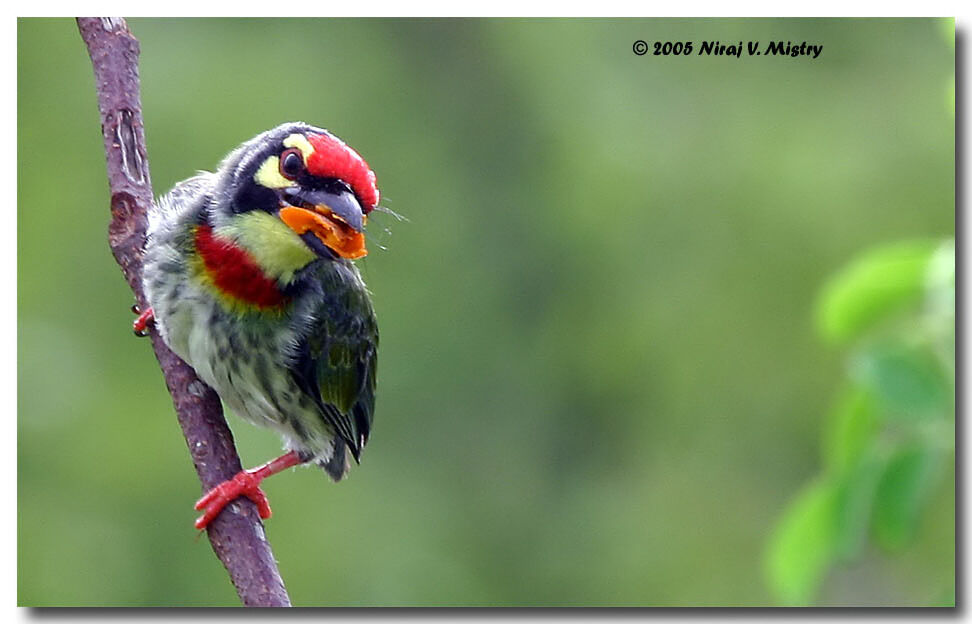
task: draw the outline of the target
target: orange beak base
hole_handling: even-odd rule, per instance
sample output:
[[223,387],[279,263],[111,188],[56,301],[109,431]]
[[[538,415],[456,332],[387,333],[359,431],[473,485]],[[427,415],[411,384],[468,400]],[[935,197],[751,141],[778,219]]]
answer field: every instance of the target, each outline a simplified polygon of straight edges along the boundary
[[345,223],[325,205],[316,205],[313,210],[290,206],[281,208],[279,212],[279,218],[299,235],[310,231],[325,245],[340,256],[349,259],[358,259],[368,254],[365,244],[364,235]]

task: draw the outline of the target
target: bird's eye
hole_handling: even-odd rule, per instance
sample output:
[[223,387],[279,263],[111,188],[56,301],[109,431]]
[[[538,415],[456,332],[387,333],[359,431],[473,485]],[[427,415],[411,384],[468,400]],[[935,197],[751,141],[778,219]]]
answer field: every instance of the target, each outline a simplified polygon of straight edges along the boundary
[[290,180],[294,180],[303,170],[304,166],[303,159],[298,149],[291,148],[282,153],[279,160],[279,171],[282,176]]

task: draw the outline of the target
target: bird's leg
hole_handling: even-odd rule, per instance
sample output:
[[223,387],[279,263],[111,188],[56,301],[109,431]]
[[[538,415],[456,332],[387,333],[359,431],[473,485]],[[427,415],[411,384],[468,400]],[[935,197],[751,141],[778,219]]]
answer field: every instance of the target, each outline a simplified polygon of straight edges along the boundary
[[267,498],[259,486],[263,479],[286,469],[305,462],[296,451],[291,451],[257,468],[241,471],[231,479],[227,480],[213,488],[195,503],[195,510],[206,510],[195,522],[196,529],[204,529],[218,515],[225,505],[240,496],[245,496],[256,504],[261,518],[270,518],[271,510]]
[[144,312],[141,312],[137,304],[132,306],[133,313],[139,314],[138,318],[133,322],[133,330],[136,336],[143,337],[148,336],[147,326],[154,321],[154,313],[151,307],[147,308]]

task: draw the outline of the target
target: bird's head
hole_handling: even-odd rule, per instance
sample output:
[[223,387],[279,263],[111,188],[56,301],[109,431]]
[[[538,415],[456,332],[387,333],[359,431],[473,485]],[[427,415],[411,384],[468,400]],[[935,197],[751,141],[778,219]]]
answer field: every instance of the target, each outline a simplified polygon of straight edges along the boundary
[[320,257],[356,259],[366,255],[364,232],[367,216],[378,204],[379,196],[375,175],[366,162],[351,148],[326,130],[298,122],[284,124],[264,133],[245,143],[226,158],[220,167],[210,215],[214,228],[235,238],[248,247],[272,258],[283,254],[293,258],[301,255],[295,245]]

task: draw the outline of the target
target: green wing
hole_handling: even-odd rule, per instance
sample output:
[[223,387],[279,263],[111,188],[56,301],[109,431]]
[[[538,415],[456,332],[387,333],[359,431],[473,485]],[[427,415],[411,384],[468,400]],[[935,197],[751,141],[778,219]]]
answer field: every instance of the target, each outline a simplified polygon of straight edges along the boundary
[[357,461],[370,433],[375,401],[378,331],[375,315],[367,292],[356,271],[343,267],[329,267],[319,273],[322,291],[310,312],[313,322],[298,348],[298,356],[291,370],[300,387],[315,400],[324,418],[340,435]]

